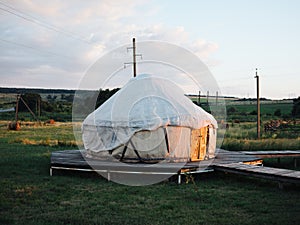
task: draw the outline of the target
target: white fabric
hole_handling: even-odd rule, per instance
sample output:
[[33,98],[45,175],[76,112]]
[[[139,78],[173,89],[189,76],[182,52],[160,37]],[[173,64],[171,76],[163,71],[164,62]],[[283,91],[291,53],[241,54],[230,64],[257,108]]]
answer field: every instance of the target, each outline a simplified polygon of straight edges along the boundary
[[[141,158],[146,159],[165,158],[163,159],[169,160],[188,161],[190,154],[190,138],[191,132],[190,128],[182,127],[168,126],[166,129],[167,133],[167,137],[169,148],[169,153],[168,151],[164,132],[162,127],[154,131],[141,131],[135,134],[131,140],[134,147],[129,143],[128,146],[125,157],[130,158],[138,158],[134,150],[137,150]],[[115,158],[116,156],[120,157],[123,152],[123,146],[117,150],[112,151]]]
[[210,125],[217,129],[217,123],[213,116],[206,112],[201,108],[195,105],[191,100],[187,98],[179,87],[169,80],[149,75],[139,75],[135,78],[130,79],[128,83],[85,119],[82,126],[83,136],[83,140],[85,148],[95,152],[111,150],[115,149],[127,143],[135,133],[146,130],[151,131],[157,130],[160,127],[172,126],[187,127],[193,129],[198,129]]
[[209,129],[209,135],[207,151],[207,158],[210,159],[215,157],[216,142],[217,138],[217,133],[216,129],[210,128]]

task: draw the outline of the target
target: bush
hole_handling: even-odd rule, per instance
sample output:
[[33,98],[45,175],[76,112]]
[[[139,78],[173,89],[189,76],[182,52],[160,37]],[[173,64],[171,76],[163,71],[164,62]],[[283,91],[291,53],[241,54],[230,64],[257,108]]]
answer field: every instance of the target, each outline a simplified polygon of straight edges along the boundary
[[294,99],[293,102],[293,106],[292,113],[293,117],[300,117],[300,97],[297,98],[299,99]]
[[236,109],[235,107],[231,107],[227,109],[227,114],[232,114],[238,111]]
[[[39,94],[33,93],[26,93],[21,95],[21,99],[19,101],[19,106],[18,110],[21,112],[28,112],[30,108],[30,110],[35,111],[35,110],[37,106],[38,102],[41,102],[41,96]],[[26,102],[26,106],[25,104]]]
[[277,117],[281,116],[281,110],[280,109],[276,109],[274,113],[274,116],[279,116]]

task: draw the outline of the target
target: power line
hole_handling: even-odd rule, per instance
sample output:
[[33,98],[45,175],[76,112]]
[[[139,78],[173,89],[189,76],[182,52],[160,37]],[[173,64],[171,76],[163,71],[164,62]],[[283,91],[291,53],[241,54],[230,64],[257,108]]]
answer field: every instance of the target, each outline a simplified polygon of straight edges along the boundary
[[236,78],[234,77],[230,79],[220,80],[217,81],[219,82],[225,82],[229,81],[232,82],[233,80],[236,81],[246,80],[250,80],[253,78],[249,77],[240,77]]
[[70,59],[74,59],[72,58],[71,57],[59,54],[49,51],[45,50],[41,50],[37,48],[30,46],[22,44],[7,40],[0,38],[0,41],[8,43],[14,45],[30,49],[44,53],[56,56],[67,58]]
[[[91,43],[79,37],[74,35],[69,32],[61,30],[51,25],[37,21],[38,20],[28,18],[22,15],[18,14],[14,12],[0,7],[0,10],[7,12],[23,19],[30,22],[43,27],[50,30],[54,31],[61,34],[66,35],[73,38],[80,40],[86,43],[91,44]],[[0,3],[1,5],[1,1]]]
[[91,45],[95,45],[89,41],[85,39],[80,35],[77,34],[73,32],[63,30],[63,29],[48,23],[43,21],[33,16],[15,8],[11,6],[0,1],[0,4],[10,9],[7,9],[0,7],[0,11],[1,10],[16,16],[27,21],[35,24],[45,28],[62,34],[73,38],[81,41],[85,43]]

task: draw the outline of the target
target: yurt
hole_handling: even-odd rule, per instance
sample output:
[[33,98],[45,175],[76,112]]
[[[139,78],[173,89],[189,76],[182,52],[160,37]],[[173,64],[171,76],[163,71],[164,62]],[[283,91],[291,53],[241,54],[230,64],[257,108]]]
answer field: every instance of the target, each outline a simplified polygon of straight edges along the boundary
[[169,80],[151,75],[146,75],[142,74],[130,79],[127,84],[111,97],[103,104],[93,112],[87,116],[83,123],[82,128],[83,142],[88,157],[106,160],[115,160],[141,162],[154,162],[164,160],[168,162],[184,162],[205,160],[214,157],[216,145],[216,135],[217,123],[214,117],[192,102],[189,98],[185,96],[183,90],[173,82]]

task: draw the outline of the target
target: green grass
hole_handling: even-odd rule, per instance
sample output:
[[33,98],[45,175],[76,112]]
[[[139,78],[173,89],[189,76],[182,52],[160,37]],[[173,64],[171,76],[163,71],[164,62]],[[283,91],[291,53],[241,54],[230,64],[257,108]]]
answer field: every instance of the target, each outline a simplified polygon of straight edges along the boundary
[[[261,104],[261,113],[264,114],[269,114],[273,115],[276,109],[280,109],[282,114],[284,115],[288,115],[291,114],[293,104],[291,103],[274,103],[270,104]],[[237,112],[242,113],[249,113],[253,111],[256,111],[257,107],[255,101],[253,104],[249,104],[231,105],[227,106],[227,108],[233,107],[236,108]]]
[[236,139],[225,138],[222,144],[222,148],[227,150],[234,151],[253,151],[274,150],[299,150],[300,143],[300,139],[291,140],[287,139],[270,139],[256,140],[242,139],[238,140]]
[[[240,102],[235,104],[231,103],[226,106],[228,112],[227,113],[227,121],[231,122],[237,120],[238,120],[242,122],[252,122],[256,121],[256,115],[257,109],[256,102],[252,102],[250,105],[249,102]],[[276,102],[270,103],[271,102],[265,103],[261,103],[261,108],[260,106],[261,114],[261,118],[262,122],[273,119],[281,119],[285,118],[287,120],[293,119],[292,118],[291,114],[293,105],[291,102],[285,102],[281,101],[280,103]],[[281,115],[282,116],[275,116],[274,114],[276,110],[280,109]],[[236,112],[232,112],[232,107],[235,111]]]
[[262,150],[300,150],[300,135],[299,131],[300,125],[299,120],[296,125],[291,125],[290,127],[280,130],[279,128],[277,131],[273,132],[270,131],[266,132],[261,127],[261,140],[257,140],[256,123],[252,122],[246,122],[237,124],[231,123],[228,130],[226,130],[225,137],[222,144],[222,148],[229,150],[236,151]]
[[18,137],[31,138],[37,140],[47,137],[54,139],[62,136],[67,140],[71,139],[69,127],[57,126],[44,128],[45,127],[23,128],[18,132],[6,131],[2,126],[0,136],[0,224],[41,224],[45,225],[60,224],[275,224],[297,224],[300,219],[300,197],[299,186],[287,186],[282,190],[278,188],[277,183],[270,182],[244,177],[233,176],[221,173],[206,174],[195,178],[195,183],[184,183],[180,185],[170,182],[163,182],[155,185],[139,187],[123,186],[106,180],[97,176],[92,176],[82,173],[77,174],[65,173],[51,177],[49,176],[50,156],[51,152],[61,149],[69,149],[71,146],[50,146],[25,144],[11,141]]
[[0,167],[1,171],[1,188],[0,199],[1,205],[0,224],[255,224],[296,224],[299,220],[300,202],[295,200],[300,198],[300,192],[292,186],[284,190],[278,189],[276,183],[269,183],[247,178],[231,176],[223,174],[211,174],[200,177],[193,183],[178,185],[174,183],[162,183],[150,186],[138,187],[124,186],[107,181],[101,178],[78,176],[72,176],[68,174],[49,177],[49,155],[54,149],[49,147],[23,146],[12,144],[9,148],[1,149]]
[[20,143],[24,145],[29,145],[52,146],[62,146],[77,147],[73,132],[73,128],[71,123],[59,123],[57,122],[53,125],[39,125],[38,123],[28,122],[21,122],[21,130],[17,131],[12,131],[14,130],[8,131],[6,129],[6,124],[9,122],[0,121],[0,125],[1,125],[0,129],[2,133],[1,132],[0,137],[4,140],[9,144],[16,143]]
[[[64,122],[68,122],[72,121],[71,107],[70,106],[67,112],[42,112],[42,114],[38,119],[43,122],[49,120],[49,119],[53,119],[56,121]],[[19,112],[18,115],[19,120],[22,121],[35,121],[35,118],[28,112]],[[15,112],[5,112],[0,114],[0,120],[14,120],[15,118]],[[36,116],[38,115],[36,114],[35,114]]]
[[[295,170],[300,170],[300,160],[298,156],[298,158],[290,157],[286,157],[282,158],[270,158],[264,159],[264,165],[268,167],[281,168]],[[295,165],[295,161],[293,160],[297,160],[296,163],[296,168]]]

